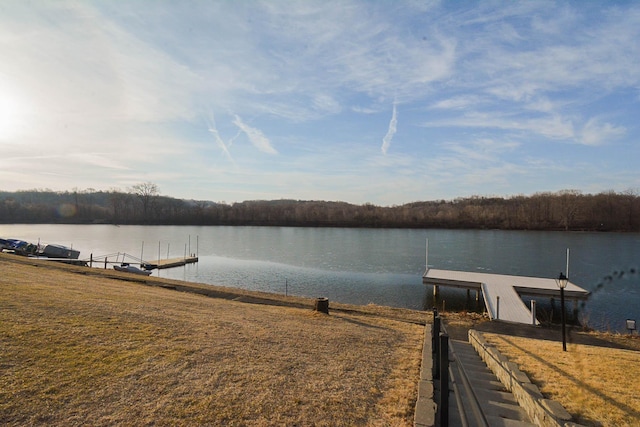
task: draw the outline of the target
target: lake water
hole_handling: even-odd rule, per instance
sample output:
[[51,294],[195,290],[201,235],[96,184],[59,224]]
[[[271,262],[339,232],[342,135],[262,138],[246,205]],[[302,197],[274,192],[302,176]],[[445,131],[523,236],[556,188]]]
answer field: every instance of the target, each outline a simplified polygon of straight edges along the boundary
[[[433,268],[555,278],[566,267],[566,248],[570,249],[570,279],[593,294],[582,310],[582,318],[597,329],[624,331],[625,319],[640,319],[640,234],[506,231],[490,230],[419,230],[261,227],[64,225],[0,225],[0,237],[62,244],[81,251],[80,258],[99,257],[120,252],[150,261],[198,253],[199,263],[168,270],[154,271],[153,275],[183,280],[307,297],[327,297],[332,301],[356,304],[370,303],[415,309],[429,308],[433,305],[431,288],[422,285],[422,275],[425,269],[425,241],[429,241],[428,264]],[[443,290],[441,295],[449,308],[466,306],[466,292],[457,290]]]

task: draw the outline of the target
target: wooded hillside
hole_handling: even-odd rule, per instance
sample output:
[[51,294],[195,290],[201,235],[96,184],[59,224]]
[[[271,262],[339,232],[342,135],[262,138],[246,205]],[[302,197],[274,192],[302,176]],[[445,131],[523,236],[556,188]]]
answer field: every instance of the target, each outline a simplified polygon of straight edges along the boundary
[[343,202],[290,200],[248,201],[231,204],[179,199],[160,195],[155,184],[145,183],[134,186],[127,191],[96,191],[92,189],[68,192],[56,192],[48,190],[34,190],[11,192],[0,192],[0,223],[80,223],[211,225],[323,226],[353,227],[422,228],[453,228],[551,230],[640,231],[640,197],[634,192],[617,193],[612,191],[596,194],[586,194],[573,190],[503,198],[475,196],[450,200],[415,202],[397,206],[385,207],[370,204],[358,205]]

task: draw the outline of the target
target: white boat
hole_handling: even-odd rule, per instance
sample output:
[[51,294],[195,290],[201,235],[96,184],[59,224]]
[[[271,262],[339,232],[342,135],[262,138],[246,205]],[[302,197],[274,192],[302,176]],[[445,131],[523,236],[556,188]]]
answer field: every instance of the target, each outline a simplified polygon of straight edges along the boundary
[[112,266],[115,270],[123,272],[127,272],[136,274],[149,276],[152,272],[151,271],[143,270],[137,267],[129,265],[128,263],[122,263],[122,264],[118,266],[119,265]]

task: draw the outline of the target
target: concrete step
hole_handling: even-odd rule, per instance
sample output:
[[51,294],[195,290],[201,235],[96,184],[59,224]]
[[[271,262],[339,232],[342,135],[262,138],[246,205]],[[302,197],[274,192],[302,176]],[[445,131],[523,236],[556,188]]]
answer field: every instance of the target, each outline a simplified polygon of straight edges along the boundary
[[[470,344],[464,341],[450,340],[451,349],[456,358],[456,362],[461,364],[468,378],[471,387],[481,409],[490,426],[505,427],[525,427],[533,426],[524,410],[519,406],[514,396],[506,390],[502,384],[488,368]],[[465,391],[462,380],[455,364],[451,364],[452,370],[462,403],[469,425],[477,425],[472,412],[470,402],[472,398]],[[460,414],[452,414],[457,411],[455,398],[453,395],[450,399],[450,426],[460,425]]]
[[510,419],[501,418],[490,416],[486,418],[491,427],[537,427],[536,425],[526,421],[522,421]]

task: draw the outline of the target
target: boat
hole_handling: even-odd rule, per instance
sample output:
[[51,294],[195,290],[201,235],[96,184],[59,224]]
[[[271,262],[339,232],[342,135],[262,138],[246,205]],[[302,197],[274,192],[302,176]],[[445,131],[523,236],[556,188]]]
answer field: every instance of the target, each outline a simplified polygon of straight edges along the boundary
[[21,240],[17,239],[0,239],[0,251],[6,251],[10,253],[26,256],[34,255],[37,251],[37,245]]
[[128,263],[123,263],[120,265],[114,265],[113,268],[118,271],[123,272],[127,272],[135,274],[150,276],[152,272],[151,271],[143,270],[137,267],[133,266]]
[[57,260],[77,260],[81,252],[62,245],[52,244],[40,245],[17,239],[6,239],[0,238],[0,250],[25,256],[50,258]]
[[11,242],[8,240],[1,238],[0,239],[0,251],[7,249],[7,250],[11,249]]
[[41,251],[40,255],[50,258],[78,259],[80,252],[76,250],[69,248],[65,246],[54,244],[47,244]]

